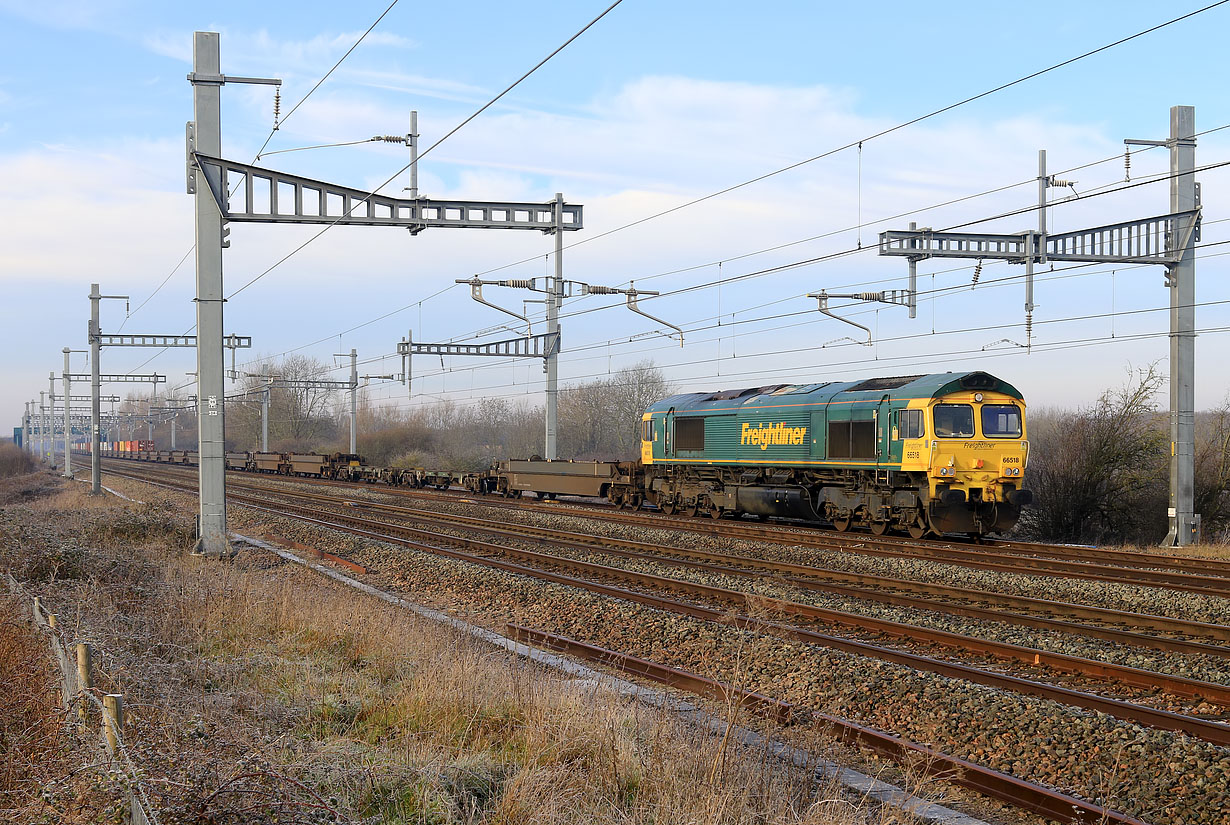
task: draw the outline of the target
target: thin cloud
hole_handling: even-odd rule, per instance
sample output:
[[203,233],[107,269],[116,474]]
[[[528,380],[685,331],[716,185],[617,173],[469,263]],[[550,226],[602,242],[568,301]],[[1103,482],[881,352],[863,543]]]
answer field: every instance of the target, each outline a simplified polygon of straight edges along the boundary
[[[232,32],[223,27],[217,27],[225,36],[225,60],[256,65],[277,67],[279,71],[317,72],[339,57],[357,41],[363,31],[344,32],[332,34],[322,33],[310,38],[297,40],[276,38],[263,29],[252,32]],[[154,53],[187,63],[192,61],[192,36],[179,32],[155,32],[142,37],[143,46]],[[417,49],[419,44],[410,38],[395,34],[374,31],[365,38],[361,48],[372,47],[407,51]]]

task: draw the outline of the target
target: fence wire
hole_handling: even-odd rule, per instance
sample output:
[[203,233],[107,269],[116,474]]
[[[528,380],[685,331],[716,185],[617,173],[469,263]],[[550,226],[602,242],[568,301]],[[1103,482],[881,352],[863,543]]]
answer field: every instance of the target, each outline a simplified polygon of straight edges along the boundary
[[75,643],[66,644],[64,628],[52,625],[51,615],[45,612],[39,600],[31,595],[11,574],[5,572],[4,576],[10,592],[23,607],[22,618],[39,628],[45,634],[59,671],[63,706],[66,716],[89,728],[85,707],[95,707],[100,722],[97,729],[101,745],[109,751],[108,733],[115,739],[115,753],[127,782],[127,804],[132,825],[160,825],[141,778],[141,773],[129,754],[119,725],[114,724],[108,716],[102,699],[92,690],[81,685],[75,655],[70,657],[69,650],[75,650]]

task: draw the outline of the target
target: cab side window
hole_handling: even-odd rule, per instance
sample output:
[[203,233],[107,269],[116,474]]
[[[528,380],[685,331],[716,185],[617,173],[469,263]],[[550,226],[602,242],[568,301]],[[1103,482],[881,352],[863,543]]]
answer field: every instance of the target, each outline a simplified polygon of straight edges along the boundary
[[643,420],[641,427],[641,440],[647,442],[651,442],[655,440],[654,438],[655,432],[652,420]]
[[902,439],[912,439],[921,438],[925,435],[924,428],[924,421],[923,410],[915,409],[900,410],[900,427]]

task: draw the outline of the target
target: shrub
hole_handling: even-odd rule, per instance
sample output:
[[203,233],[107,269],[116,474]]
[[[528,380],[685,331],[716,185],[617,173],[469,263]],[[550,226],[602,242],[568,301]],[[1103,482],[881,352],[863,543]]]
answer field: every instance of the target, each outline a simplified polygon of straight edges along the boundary
[[35,463],[27,453],[15,444],[11,443],[0,444],[0,479],[25,474],[35,471]]

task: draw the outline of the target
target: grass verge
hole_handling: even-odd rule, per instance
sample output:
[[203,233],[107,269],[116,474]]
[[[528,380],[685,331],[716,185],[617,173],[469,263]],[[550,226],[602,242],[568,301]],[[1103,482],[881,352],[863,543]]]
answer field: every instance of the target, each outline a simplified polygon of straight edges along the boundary
[[[663,715],[536,667],[251,549],[229,563],[190,558],[189,520],[168,501],[136,506],[88,496],[78,485],[32,500],[0,489],[0,562],[29,584],[76,635],[95,644],[99,688],[125,693],[129,716],[126,733],[164,823],[360,822],[417,823],[908,823],[900,813],[860,804],[759,753],[738,752]],[[11,795],[27,822],[55,815],[98,820],[101,802],[86,804],[66,786],[42,780],[76,770],[38,750],[21,749],[45,773],[18,773],[3,792],[44,782],[54,793]],[[32,674],[42,667],[34,647],[14,647],[11,666]],[[12,682],[31,703],[46,689],[27,677]]]

